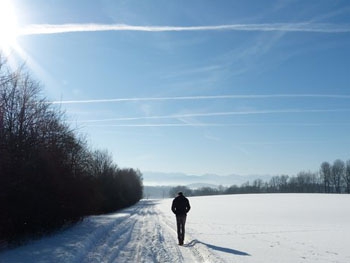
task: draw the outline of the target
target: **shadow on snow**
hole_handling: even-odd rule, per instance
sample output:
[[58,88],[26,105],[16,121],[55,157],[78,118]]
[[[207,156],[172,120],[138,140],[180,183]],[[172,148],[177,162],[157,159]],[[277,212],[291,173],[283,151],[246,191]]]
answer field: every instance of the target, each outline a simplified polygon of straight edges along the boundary
[[251,255],[245,252],[229,248],[221,247],[205,243],[200,241],[196,239],[194,240],[193,240],[189,243],[183,246],[186,247],[192,247],[196,245],[197,244],[202,244],[206,246],[211,249],[219,251],[236,255],[243,256],[251,256]]

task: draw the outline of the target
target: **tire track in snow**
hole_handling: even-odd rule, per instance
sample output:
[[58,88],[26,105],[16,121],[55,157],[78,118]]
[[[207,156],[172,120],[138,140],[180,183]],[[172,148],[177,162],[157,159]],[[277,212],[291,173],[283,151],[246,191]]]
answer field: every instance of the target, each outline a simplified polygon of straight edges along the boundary
[[[135,214],[141,207],[136,206],[130,211],[130,215],[120,218],[117,217],[114,222],[107,227],[104,227],[102,233],[98,235],[90,242],[89,246],[84,249],[84,251],[88,251],[85,255],[81,255],[75,262],[89,263],[90,262],[112,262],[109,258],[114,257],[119,253],[121,248],[129,241],[131,233],[135,223],[136,223]],[[95,231],[99,233],[99,230]]]
[[196,262],[191,255],[183,255],[176,242],[176,237],[167,229],[162,224],[158,212],[155,207],[155,201],[143,201],[142,209],[138,211],[138,220],[134,228],[129,243],[121,250],[123,250],[114,262],[164,262]]

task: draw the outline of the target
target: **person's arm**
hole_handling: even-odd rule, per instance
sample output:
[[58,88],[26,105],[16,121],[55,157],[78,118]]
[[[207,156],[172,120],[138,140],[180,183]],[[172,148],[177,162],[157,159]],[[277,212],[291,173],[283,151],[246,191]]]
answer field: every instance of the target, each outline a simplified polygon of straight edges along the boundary
[[187,199],[186,213],[190,211],[191,207],[189,202]]
[[171,209],[174,214],[176,214],[176,210],[175,201],[174,199],[172,203]]

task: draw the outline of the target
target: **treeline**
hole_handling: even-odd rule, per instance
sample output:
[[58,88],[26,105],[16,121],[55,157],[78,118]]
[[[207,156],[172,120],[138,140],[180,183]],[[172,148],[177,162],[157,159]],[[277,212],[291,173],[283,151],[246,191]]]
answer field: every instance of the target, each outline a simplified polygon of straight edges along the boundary
[[142,198],[143,191],[142,178],[140,171],[132,169],[121,169],[114,163],[110,154],[105,151],[91,150],[84,138],[66,124],[63,112],[47,101],[41,94],[41,86],[27,73],[22,70],[12,71],[0,53],[0,224],[0,244],[13,241],[28,236],[44,234],[68,224],[79,221],[86,215],[106,213],[135,204]]
[[252,182],[246,182],[240,186],[234,185],[227,187],[219,186],[218,188],[208,187],[204,187],[196,189],[191,189],[185,186],[179,186],[171,188],[169,192],[169,197],[174,197],[178,191],[182,191],[188,196],[218,195],[227,194],[265,193],[346,193],[350,194],[350,159],[346,163],[338,158],[331,165],[328,161],[322,163],[318,172],[301,172],[294,176],[282,175],[273,177],[267,182],[260,179],[257,179]]

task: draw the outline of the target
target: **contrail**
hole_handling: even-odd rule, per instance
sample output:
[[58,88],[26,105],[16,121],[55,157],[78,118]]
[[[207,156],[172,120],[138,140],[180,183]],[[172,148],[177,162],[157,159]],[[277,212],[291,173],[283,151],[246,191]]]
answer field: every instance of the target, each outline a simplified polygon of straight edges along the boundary
[[138,117],[126,117],[116,118],[102,119],[88,120],[76,121],[83,123],[101,122],[116,121],[131,121],[135,120],[156,119],[177,119],[181,118],[200,117],[226,116],[239,115],[249,115],[264,114],[299,113],[318,113],[345,112],[349,112],[350,109],[311,109],[307,110],[301,109],[287,109],[285,110],[277,110],[243,111],[223,112],[201,113],[178,114],[172,115],[146,116]]
[[349,126],[350,123],[344,123],[338,122],[340,123],[166,123],[156,124],[152,123],[132,124],[93,124],[87,125],[84,127],[243,127],[266,126],[304,126],[308,127],[315,126]]
[[350,99],[350,95],[325,94],[272,94],[268,95],[224,95],[202,96],[188,96],[166,97],[154,97],[126,98],[104,99],[78,100],[56,101],[50,102],[53,104],[73,104],[94,103],[106,103],[119,102],[142,101],[156,101],[179,100],[200,100],[223,99],[258,99],[281,98],[322,98],[345,99]]
[[32,35],[53,34],[57,34],[79,32],[112,31],[133,31],[156,32],[169,32],[192,31],[271,31],[294,32],[334,33],[350,33],[350,25],[346,24],[338,25],[339,24],[319,23],[309,23],[305,22],[303,23],[274,23],[252,24],[236,24],[218,25],[196,26],[139,26],[124,24],[98,24],[94,23],[78,24],[37,24],[29,25],[19,29],[18,35]]

